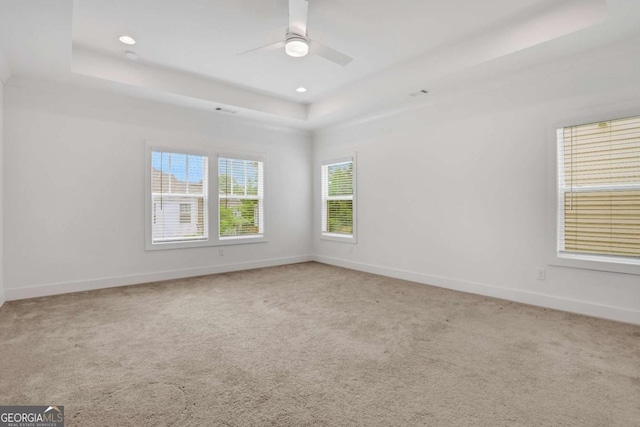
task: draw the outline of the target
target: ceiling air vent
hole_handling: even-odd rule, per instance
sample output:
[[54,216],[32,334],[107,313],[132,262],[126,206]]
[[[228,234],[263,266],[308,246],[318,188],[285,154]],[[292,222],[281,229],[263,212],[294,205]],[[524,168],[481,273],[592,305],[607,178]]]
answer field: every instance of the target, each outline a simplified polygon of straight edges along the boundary
[[429,91],[425,89],[423,89],[416,92],[410,93],[409,95],[413,97],[415,97],[425,95],[429,93]]
[[221,107],[216,107],[215,110],[217,112],[232,114],[236,114],[237,112],[237,111]]

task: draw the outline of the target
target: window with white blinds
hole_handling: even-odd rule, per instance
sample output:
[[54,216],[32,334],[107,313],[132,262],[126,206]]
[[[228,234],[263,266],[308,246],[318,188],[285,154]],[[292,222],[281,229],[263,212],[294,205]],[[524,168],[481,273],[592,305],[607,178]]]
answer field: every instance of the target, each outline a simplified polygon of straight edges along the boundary
[[354,159],[350,158],[330,163],[323,163],[321,167],[322,219],[322,236],[336,237],[349,239],[354,237]]
[[208,160],[207,156],[173,152],[151,151],[151,174],[152,244],[202,241],[208,238],[207,213],[208,185]]
[[559,232],[558,249],[561,255],[589,258],[595,256],[606,261],[632,263],[640,262],[640,117],[633,117],[567,127],[558,130],[558,174],[559,178],[558,223]]
[[263,162],[256,160],[218,157],[219,214],[219,236],[220,240],[237,239],[252,237],[262,237],[264,232],[264,203]]

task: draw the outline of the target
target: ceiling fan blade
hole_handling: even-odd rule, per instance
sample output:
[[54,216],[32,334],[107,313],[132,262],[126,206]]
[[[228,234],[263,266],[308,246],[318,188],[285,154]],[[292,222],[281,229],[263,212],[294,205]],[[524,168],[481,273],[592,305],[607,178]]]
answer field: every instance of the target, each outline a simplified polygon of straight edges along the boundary
[[302,36],[306,36],[307,32],[308,1],[309,0],[289,0],[289,32],[297,34]]
[[248,50],[237,54],[236,56],[238,56],[242,55],[261,50],[268,51],[274,50],[285,47],[285,42],[283,41],[279,41],[274,43]]
[[354,59],[333,49],[319,43],[315,41],[310,41],[310,53],[318,55],[326,59],[344,67],[350,63]]

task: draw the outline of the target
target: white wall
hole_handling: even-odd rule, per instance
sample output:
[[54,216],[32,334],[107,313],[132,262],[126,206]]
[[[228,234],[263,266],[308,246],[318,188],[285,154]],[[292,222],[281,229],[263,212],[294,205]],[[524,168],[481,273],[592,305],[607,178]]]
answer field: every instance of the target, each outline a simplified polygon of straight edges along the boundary
[[[640,114],[640,55],[624,50],[613,56],[603,50],[539,67],[506,77],[503,84],[400,114],[366,122],[327,129],[314,135],[314,230],[314,251],[319,261],[450,288],[630,322],[640,323],[640,276],[550,266],[549,239],[553,239],[553,226],[549,220],[549,210],[554,201],[553,130],[559,118],[584,118],[612,114]],[[357,151],[358,207],[358,243],[354,245],[320,240],[319,161],[343,156]],[[547,268],[547,281],[537,281],[537,268]],[[430,87],[436,96],[439,88]]]
[[3,155],[4,139],[4,130],[3,126],[4,112],[4,83],[8,80],[12,73],[7,61],[2,51],[0,51],[0,306],[2,306],[5,300],[4,281],[4,271],[3,244],[4,238],[3,229],[3,198],[4,194],[3,187],[4,165]]
[[[4,238],[3,233],[3,177],[4,173],[3,150],[4,145],[3,141],[3,123],[4,111],[3,107],[4,103],[4,83],[0,78],[0,305],[1,307],[5,300],[4,283],[3,278],[4,274],[3,267],[3,242]],[[0,57],[3,55],[0,51]]]
[[[5,287],[7,300],[63,292],[286,263],[310,259],[311,249],[310,227],[311,221],[311,143],[309,133],[270,127],[246,122],[235,116],[220,116],[216,113],[184,109],[107,93],[15,78],[5,87],[5,185],[4,189],[5,213]],[[266,152],[266,231],[270,240],[266,243],[226,246],[222,257],[216,247],[145,251],[144,203],[145,139],[158,142],[200,146],[209,145],[234,151]]]
[[[259,126],[237,119],[99,92],[13,78],[4,89],[4,283],[7,299],[11,299],[306,260],[311,252],[320,261],[456,289],[621,320],[640,323],[640,276],[549,266],[549,207],[553,201],[552,176],[552,132],[558,117],[588,117],[605,114],[640,114],[640,55],[606,49],[597,55],[589,54],[508,76],[489,89],[442,99],[436,104],[397,115],[317,132],[313,146],[307,133]],[[144,139],[185,144],[202,144],[267,153],[267,204],[269,243],[226,247],[222,258],[215,247],[148,252],[144,250]],[[358,245],[319,240],[319,160],[358,152]],[[536,268],[547,268],[547,281],[536,281]]]

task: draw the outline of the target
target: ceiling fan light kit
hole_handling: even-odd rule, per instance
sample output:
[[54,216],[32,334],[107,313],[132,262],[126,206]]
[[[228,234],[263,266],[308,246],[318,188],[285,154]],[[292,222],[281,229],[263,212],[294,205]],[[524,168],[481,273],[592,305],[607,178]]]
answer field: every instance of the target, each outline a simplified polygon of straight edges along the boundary
[[285,46],[285,50],[286,54],[292,57],[302,57],[306,56],[309,52],[309,45],[307,39],[303,36],[296,34],[288,33],[286,39]]

